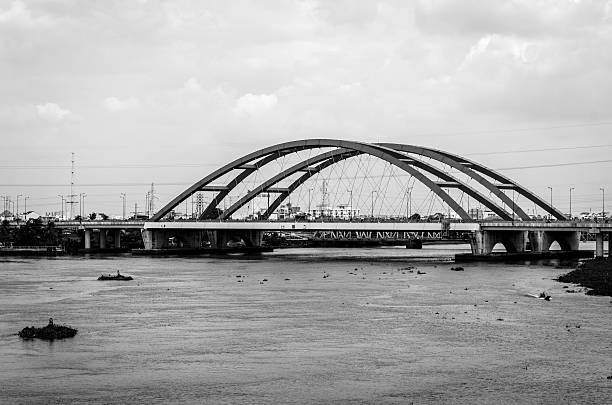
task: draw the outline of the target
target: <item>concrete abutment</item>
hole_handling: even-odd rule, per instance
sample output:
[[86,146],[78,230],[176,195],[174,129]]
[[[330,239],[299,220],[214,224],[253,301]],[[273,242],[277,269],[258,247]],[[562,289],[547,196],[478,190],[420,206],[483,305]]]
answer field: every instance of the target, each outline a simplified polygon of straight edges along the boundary
[[496,244],[501,243],[506,249],[507,253],[523,253],[529,251],[535,253],[548,252],[553,242],[558,241],[562,251],[579,251],[580,231],[551,231],[501,230],[483,230],[473,232],[471,239],[472,254],[477,255],[490,255]]

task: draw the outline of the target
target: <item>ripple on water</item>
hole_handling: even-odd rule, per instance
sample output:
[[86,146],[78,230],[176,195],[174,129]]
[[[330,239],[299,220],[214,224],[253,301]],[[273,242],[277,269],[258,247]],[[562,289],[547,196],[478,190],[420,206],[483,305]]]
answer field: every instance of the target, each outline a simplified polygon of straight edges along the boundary
[[[147,402],[276,403],[349,402],[395,403],[480,402],[574,402],[605,403],[610,394],[610,382],[605,378],[612,373],[610,298],[568,294],[553,279],[566,270],[540,265],[468,264],[463,272],[451,272],[446,261],[456,251],[428,247],[418,252],[403,249],[323,250],[286,250],[258,259],[179,258],[45,259],[0,263],[0,357],[4,360],[0,372],[0,402],[42,402],[55,397],[60,402]],[[68,342],[25,342],[13,335],[24,326],[43,323],[50,317],[78,328],[80,333]],[[93,281],[99,274],[118,270],[136,278],[131,284],[115,285]],[[553,296],[549,303],[529,296],[543,291]],[[414,265],[414,273],[397,271]],[[236,283],[238,273],[244,281]]]

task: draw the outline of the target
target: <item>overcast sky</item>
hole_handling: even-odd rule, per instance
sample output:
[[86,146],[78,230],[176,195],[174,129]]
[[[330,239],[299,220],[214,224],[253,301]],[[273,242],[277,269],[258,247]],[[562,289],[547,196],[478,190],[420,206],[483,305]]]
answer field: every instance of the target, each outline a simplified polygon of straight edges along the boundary
[[[0,134],[1,138],[0,195],[30,195],[29,205],[39,211],[59,210],[59,194],[67,194],[70,177],[70,151],[77,155],[77,184],[184,183],[159,189],[162,203],[216,167],[253,150],[286,140],[327,137],[369,141],[385,141],[432,146],[468,156],[497,169],[545,197],[552,185],[556,203],[566,212],[568,187],[575,187],[575,209],[600,208],[601,188],[609,186],[612,202],[612,79],[612,1],[550,0],[503,1],[313,1],[268,0],[250,1],[162,1],[0,0]],[[76,191],[88,193],[88,204],[111,214],[121,214],[120,192],[143,202],[147,187],[143,186],[82,186]],[[564,163],[583,164],[540,168],[516,169],[522,167]],[[50,184],[55,186],[33,188],[32,184]]]

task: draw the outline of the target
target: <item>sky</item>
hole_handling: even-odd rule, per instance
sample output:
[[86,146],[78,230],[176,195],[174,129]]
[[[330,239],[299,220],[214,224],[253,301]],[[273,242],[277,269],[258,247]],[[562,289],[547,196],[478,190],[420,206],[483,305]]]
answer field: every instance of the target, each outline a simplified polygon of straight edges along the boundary
[[395,142],[433,147],[464,155],[498,170],[546,198],[552,186],[554,203],[567,212],[568,189],[573,186],[575,211],[601,208],[601,188],[609,189],[612,203],[612,79],[612,1],[555,0],[479,1],[474,0],[370,1],[347,0],[165,1],[0,0],[0,196],[28,198],[28,207],[42,213],[59,209],[61,195],[69,194],[71,152],[76,156],[75,193],[87,193],[87,209],[121,215],[121,193],[127,193],[128,205],[143,204],[150,182],[156,182],[160,205],[214,169],[248,152],[284,141],[308,138],[335,138],[369,142]]

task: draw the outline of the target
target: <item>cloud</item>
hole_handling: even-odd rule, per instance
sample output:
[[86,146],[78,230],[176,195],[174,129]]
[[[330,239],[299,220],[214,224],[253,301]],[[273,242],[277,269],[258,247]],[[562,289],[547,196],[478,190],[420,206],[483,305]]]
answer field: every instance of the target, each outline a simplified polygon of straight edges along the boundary
[[184,84],[183,88],[188,91],[194,92],[198,92],[202,91],[202,87],[201,85],[196,78],[192,77],[191,76]]
[[452,0],[439,0],[435,1],[421,0],[416,3],[415,10],[415,22],[421,30],[428,33],[465,36],[481,36],[494,33],[508,35],[531,36],[548,36],[552,35],[567,36],[574,36],[578,32],[591,30],[592,26],[605,22],[607,5],[598,1],[560,1],[538,0],[517,0],[509,2],[502,2],[471,0],[466,0],[459,2]]
[[15,25],[28,27],[47,24],[51,22],[49,18],[45,16],[40,16],[34,17],[31,12],[26,6],[24,2],[20,0],[17,0],[12,2],[10,7],[6,10],[0,9],[0,24],[15,24]]
[[249,93],[240,97],[236,102],[236,106],[235,108],[238,113],[254,116],[259,115],[274,108],[277,104],[278,100],[276,95],[273,94],[269,95],[264,94],[256,95]]
[[72,116],[73,114],[72,112],[66,109],[62,109],[58,104],[52,103],[48,103],[41,105],[36,105],[37,110],[39,117],[45,120],[56,122],[62,121]]
[[140,103],[138,99],[134,97],[130,97],[126,99],[122,100],[118,98],[114,97],[109,97],[104,100],[103,104],[106,109],[111,112],[120,112],[138,108],[140,107]]

